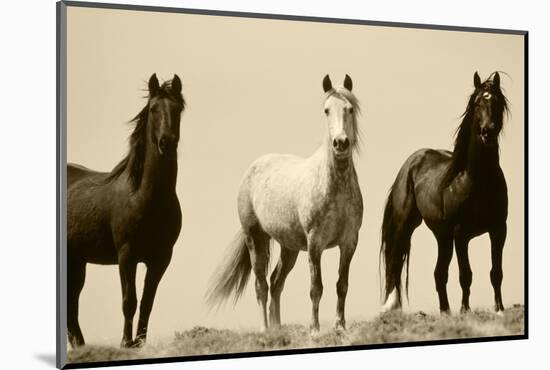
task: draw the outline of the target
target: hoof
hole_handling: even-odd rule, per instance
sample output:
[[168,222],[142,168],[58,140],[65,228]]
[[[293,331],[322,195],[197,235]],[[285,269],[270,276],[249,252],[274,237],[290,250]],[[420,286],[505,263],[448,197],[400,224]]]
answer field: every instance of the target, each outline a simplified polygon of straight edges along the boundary
[[426,313],[422,311],[418,311],[416,314],[416,317],[422,319],[424,319],[427,315]]
[[81,347],[85,345],[84,339],[82,338],[78,338],[71,336],[69,337],[69,341],[71,348],[71,349],[75,349]]
[[346,330],[346,328],[345,321],[342,321],[338,320],[335,325],[334,329],[338,332],[345,332]]
[[461,315],[462,314],[466,314],[471,313],[471,311],[470,307],[468,307],[462,306],[460,310]]
[[320,330],[319,325],[311,325],[310,328],[310,334],[312,338],[317,338],[319,336]]
[[269,329],[272,330],[280,330],[282,326],[280,323],[272,323],[274,324],[270,324]]
[[123,339],[120,344],[120,348],[132,348],[134,345],[134,341],[132,340],[127,340]]
[[401,305],[400,299],[398,291],[395,288],[389,295],[384,304],[380,309],[380,313],[383,313],[396,310],[401,310],[402,306]]
[[131,348],[142,348],[146,343],[146,338],[143,337],[139,337],[134,340],[132,345]]
[[444,310],[440,310],[440,315],[443,316],[451,316],[452,314],[450,309],[442,309]]

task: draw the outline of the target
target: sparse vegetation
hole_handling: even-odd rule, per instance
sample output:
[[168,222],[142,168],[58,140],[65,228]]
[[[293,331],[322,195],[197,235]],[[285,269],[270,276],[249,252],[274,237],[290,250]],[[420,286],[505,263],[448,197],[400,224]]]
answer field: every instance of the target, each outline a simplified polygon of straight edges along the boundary
[[443,339],[470,338],[509,335],[519,335],[524,333],[524,305],[514,305],[501,316],[486,310],[476,310],[468,314],[447,316],[437,314],[388,312],[368,321],[350,322],[346,332],[327,329],[315,337],[311,336],[307,327],[299,325],[285,325],[281,329],[260,333],[252,331],[237,331],[199,327],[181,332],[176,332],[173,338],[164,343],[150,344],[140,349],[124,349],[102,346],[87,346],[68,352],[68,362],[90,362],[148,358],[245,352],[288,349],[342,346],[352,345],[407,342]]

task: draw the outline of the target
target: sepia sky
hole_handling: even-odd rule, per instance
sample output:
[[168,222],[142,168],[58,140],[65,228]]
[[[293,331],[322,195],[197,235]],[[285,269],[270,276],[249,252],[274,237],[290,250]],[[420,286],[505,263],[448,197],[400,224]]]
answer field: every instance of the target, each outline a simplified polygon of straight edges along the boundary
[[[505,306],[523,302],[524,292],[524,57],[523,36],[302,22],[68,7],[68,160],[96,170],[110,171],[126,153],[131,126],[126,124],[145,105],[146,81],[153,72],[163,80],[179,74],[188,106],[182,118],[177,191],[184,215],[182,231],[174,249],[173,259],[159,287],[149,326],[150,340],[170,339],[174,331],[188,329],[195,325],[251,329],[259,327],[253,283],[234,309],[230,304],[224,309],[209,311],[203,299],[209,280],[239,226],[236,204],[239,181],[247,168],[259,155],[275,152],[308,156],[320,145],[327,128],[323,112],[322,78],[329,72],[334,84],[341,84],[346,73],[353,78],[353,90],[363,107],[359,122],[363,138],[361,151],[355,162],[366,208],[356,253],[351,265],[346,310],[348,321],[371,318],[380,307],[378,264],[382,212],[388,191],[406,157],[422,147],[452,149],[453,135],[473,88],[473,72],[478,71],[483,79],[495,70],[507,72],[501,75],[503,89],[511,104],[511,114],[501,135],[501,163],[509,189],[508,235],[504,251],[503,299]],[[89,265],[80,302],[80,323],[87,343],[118,345],[122,334],[121,291],[117,266]],[[417,229],[412,240],[408,310],[436,311],[439,305],[432,275],[436,259],[436,241],[424,224]],[[307,324],[310,318],[309,277],[306,254],[302,252],[286,283],[281,302],[282,322]],[[473,276],[471,308],[493,307],[493,291],[489,280],[490,260],[489,237],[485,235],[470,242],[470,258]],[[321,329],[332,327],[335,316],[338,249],[324,251],[322,262],[324,292],[320,307]],[[458,312],[461,293],[454,255],[447,284],[452,311]],[[139,298],[146,267],[138,267]],[[272,253],[272,267],[278,257],[278,246]]]

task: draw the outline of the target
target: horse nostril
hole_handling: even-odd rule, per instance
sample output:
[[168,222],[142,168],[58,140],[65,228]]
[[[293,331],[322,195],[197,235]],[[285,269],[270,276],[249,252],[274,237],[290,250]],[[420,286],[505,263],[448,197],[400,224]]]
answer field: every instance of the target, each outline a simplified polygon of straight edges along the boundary
[[342,138],[338,138],[333,140],[333,147],[338,151],[346,151],[349,146],[349,140],[347,137],[343,139]]
[[345,150],[349,147],[349,140],[347,137],[343,140],[342,145],[342,149]]

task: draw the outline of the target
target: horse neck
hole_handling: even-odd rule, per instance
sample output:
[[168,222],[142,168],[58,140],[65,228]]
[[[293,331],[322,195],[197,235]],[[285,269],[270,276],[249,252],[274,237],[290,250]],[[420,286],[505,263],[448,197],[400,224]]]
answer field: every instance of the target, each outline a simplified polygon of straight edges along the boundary
[[336,159],[332,150],[330,141],[326,139],[326,143],[317,151],[320,179],[323,190],[330,193],[336,191],[344,186],[346,186],[351,183],[351,179],[355,176],[355,172],[353,160],[353,156],[351,155],[345,159]]
[[491,176],[494,170],[499,168],[499,150],[498,145],[491,147],[486,147],[481,144],[472,134],[469,142],[465,168],[466,173],[472,178],[478,179],[487,176]]
[[148,199],[152,197],[165,196],[171,196],[175,191],[177,175],[177,156],[172,159],[162,159],[158,151],[149,140],[145,150],[143,167],[142,172],[141,181],[135,193],[139,195],[144,199]]

